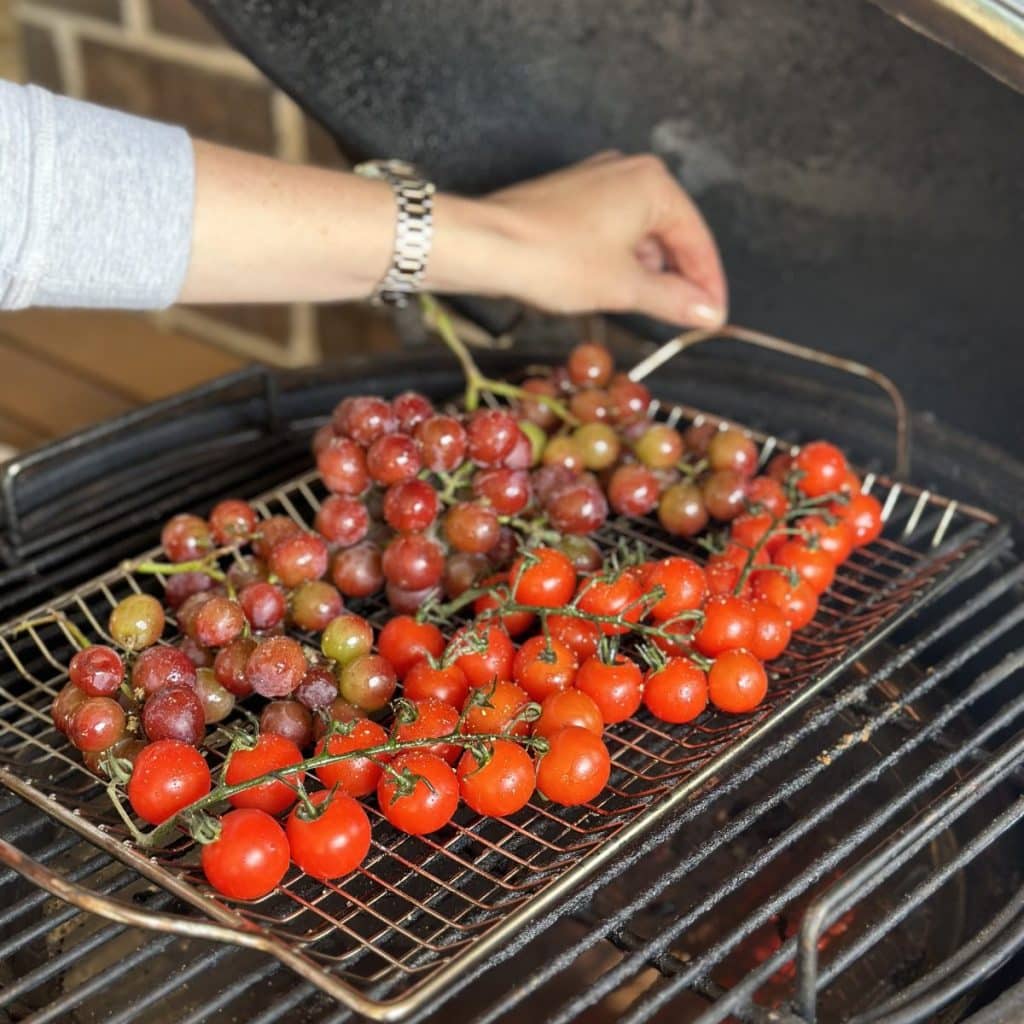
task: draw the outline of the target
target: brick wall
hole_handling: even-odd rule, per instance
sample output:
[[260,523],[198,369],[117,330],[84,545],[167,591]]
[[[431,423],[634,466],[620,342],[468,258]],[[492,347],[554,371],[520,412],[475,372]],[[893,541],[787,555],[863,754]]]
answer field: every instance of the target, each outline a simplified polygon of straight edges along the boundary
[[[331,139],[244,57],[233,50],[187,0],[21,0],[14,4],[23,77],[58,92],[183,126],[199,137],[255,152],[337,168],[348,166]],[[346,350],[388,349],[396,343],[389,319],[366,307],[316,308],[297,304],[275,305],[179,307],[157,315],[172,326],[256,358],[291,366],[316,361],[322,354],[343,356]]]

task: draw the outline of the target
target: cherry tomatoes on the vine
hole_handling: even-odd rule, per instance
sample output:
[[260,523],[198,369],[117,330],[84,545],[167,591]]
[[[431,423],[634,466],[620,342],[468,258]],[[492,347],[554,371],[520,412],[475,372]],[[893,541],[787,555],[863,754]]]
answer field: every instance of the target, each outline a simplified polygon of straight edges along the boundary
[[[241,748],[234,751],[228,761],[224,781],[231,786],[251,780],[302,761],[302,753],[298,746],[290,740],[270,732],[264,732],[258,738],[255,746],[250,749]],[[233,795],[228,799],[235,808],[254,808],[272,815],[280,814],[292,805],[296,798],[293,786],[298,780],[300,773],[289,773],[291,786],[282,781],[272,780]]]
[[[476,598],[473,605],[474,616],[479,619],[506,601],[509,596],[508,573],[501,573],[483,580],[480,585],[491,587],[490,591]],[[532,612],[509,612],[495,616],[489,616],[488,618],[499,622],[510,636],[517,637],[529,631],[536,620]]]
[[853,532],[854,547],[860,548],[879,538],[884,526],[882,515],[883,509],[879,501],[872,495],[859,493],[853,495],[845,506],[836,502],[830,507],[830,511],[849,525]]
[[461,707],[469,691],[470,687],[465,674],[458,664],[445,665],[440,663],[432,663],[427,659],[422,659],[413,665],[407,673],[403,686],[403,692],[407,699],[416,701],[434,698],[457,707]]
[[286,831],[292,857],[297,866],[313,877],[326,881],[341,877],[356,869],[366,857],[370,847],[371,831],[367,813],[356,800],[342,793],[325,790],[310,794],[311,803],[321,812],[314,818],[306,819],[303,804],[294,808],[287,821]]
[[576,654],[578,662],[581,663],[596,653],[601,637],[601,633],[597,625],[588,619],[575,616],[554,614],[548,616],[547,624],[549,634],[567,646]]
[[500,625],[494,623],[485,625],[477,624],[476,628],[459,630],[449,643],[448,652],[456,653],[455,662],[462,670],[470,686],[483,686],[497,680],[506,680],[510,679],[514,654],[514,647],[508,635]]
[[575,725],[584,728],[598,736],[603,735],[604,719],[598,706],[592,698],[575,687],[551,694],[542,703],[540,719],[534,724],[533,735],[548,737],[568,725]]
[[[474,688],[465,701],[473,701],[464,721],[465,731],[472,734],[494,734],[504,733],[521,736],[526,735],[529,729],[529,723],[522,718],[509,725],[529,702],[528,694],[516,684],[506,680],[500,680],[494,683]],[[486,703],[480,703],[481,696],[486,698]]]
[[576,585],[576,571],[571,561],[563,552],[550,548],[537,548],[522,556],[513,565],[508,576],[514,585],[513,596],[518,603],[543,607],[559,608],[567,604],[573,596]]
[[650,608],[650,615],[657,621],[664,622],[684,612],[699,608],[703,602],[707,592],[707,582],[703,569],[696,563],[686,557],[668,557],[654,564],[645,574],[644,584],[649,591],[657,586],[663,589],[665,595]]
[[149,744],[137,755],[127,789],[128,798],[135,813],[150,824],[159,825],[193,802],[207,795],[211,788],[211,778],[209,769],[201,754],[191,745],[177,740],[163,739]]
[[377,644],[380,655],[390,662],[398,676],[403,679],[411,667],[420,660],[428,656],[439,657],[444,650],[445,642],[443,634],[437,626],[431,623],[419,622],[410,615],[399,615],[389,620],[379,634]]
[[457,771],[462,799],[476,813],[492,817],[506,817],[519,811],[528,803],[536,785],[536,771],[533,761],[520,745],[510,740],[495,740],[486,747],[489,756],[481,766],[471,749],[466,751],[459,762]]
[[539,760],[537,770],[537,789],[552,802],[566,806],[573,806],[586,803],[597,797],[607,784],[610,775],[611,763],[607,748],[601,739],[585,729],[569,725],[549,737],[549,749]]
[[815,515],[802,519],[796,524],[806,537],[813,540],[819,549],[825,552],[837,567],[846,561],[852,552],[854,544],[854,532],[850,524],[839,517],[829,524],[822,516]]
[[581,665],[576,678],[576,687],[595,702],[605,723],[612,724],[630,718],[639,708],[642,701],[642,674],[638,664],[620,653],[611,665],[593,656]]
[[807,625],[815,616],[818,606],[818,595],[802,578],[795,585],[791,584],[785,572],[770,569],[760,571],[754,574],[752,581],[754,593],[772,603],[782,611],[792,630],[796,631]]
[[[640,599],[644,593],[635,576],[626,571],[613,578],[594,576],[581,582],[578,592],[577,603],[579,610],[595,616],[617,617],[627,622],[638,622],[643,611]],[[598,622],[599,629],[606,635],[616,635],[626,633],[629,627],[614,622]]]
[[715,660],[708,674],[708,685],[711,702],[720,710],[731,713],[742,713],[751,711],[761,703],[767,693],[767,675],[761,662],[750,651],[739,649],[722,652]]
[[786,542],[774,555],[776,564],[792,569],[819,595],[823,594],[831,584],[835,575],[835,564],[827,552],[820,548],[813,547],[803,540],[795,539]]
[[749,645],[754,629],[754,613],[749,601],[743,598],[728,596],[717,596],[709,599],[704,607],[705,618],[694,639],[694,645],[701,653],[712,657],[726,650]]
[[688,657],[671,658],[665,665],[648,672],[644,683],[643,702],[649,711],[663,721],[675,724],[687,723],[698,717],[706,709],[708,698],[708,681],[705,672]]
[[[393,737],[401,743],[435,738],[452,733],[458,724],[459,713],[454,706],[434,697],[418,700],[407,700],[398,713],[393,729]],[[452,743],[437,743],[423,749],[453,764],[457,761],[462,748]]]
[[[354,797],[366,796],[373,792],[381,775],[381,768],[372,757],[353,757],[322,765],[316,768],[316,773],[321,782],[329,788],[337,786],[342,792]],[[380,724],[367,719],[359,719],[347,734],[336,733],[329,738],[322,738],[316,745],[315,754],[339,755],[383,745],[387,742],[387,734]],[[376,761],[388,761],[387,754],[377,754]]]
[[449,822],[458,806],[459,785],[455,773],[445,761],[431,754],[418,751],[410,751],[395,758],[389,771],[382,776],[377,788],[378,801],[381,811],[391,824],[405,833],[420,835],[436,831]]
[[219,838],[202,846],[200,859],[203,872],[211,886],[223,895],[234,899],[253,900],[263,898],[276,887],[284,876],[289,866],[289,844],[284,830],[276,820],[262,809],[244,808],[228,812],[221,818]]
[[527,640],[516,654],[513,664],[513,679],[534,701],[541,702],[551,694],[563,690],[572,685],[578,668],[577,658],[574,652],[558,640],[538,635]]
[[754,631],[749,644],[749,650],[760,660],[769,661],[781,655],[787,648],[791,638],[791,628],[783,611],[771,602],[763,598],[755,598],[752,602],[755,621]]
[[838,490],[845,477],[848,467],[845,457],[841,451],[832,444],[822,441],[815,441],[803,446],[794,458],[794,465],[802,474],[797,482],[798,489],[810,498],[819,497]]

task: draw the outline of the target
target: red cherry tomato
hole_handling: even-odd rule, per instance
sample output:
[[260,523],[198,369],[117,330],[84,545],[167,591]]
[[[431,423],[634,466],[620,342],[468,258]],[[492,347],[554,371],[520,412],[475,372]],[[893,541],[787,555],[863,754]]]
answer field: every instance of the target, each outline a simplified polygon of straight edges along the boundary
[[355,870],[364,860],[369,850],[371,838],[370,824],[364,808],[355,800],[341,793],[325,790],[311,794],[310,799],[316,808],[327,807],[312,820],[305,819],[302,804],[293,809],[285,826],[292,858],[298,867],[308,875],[325,881],[339,878]]
[[582,664],[577,675],[575,687],[592,699],[599,709],[605,723],[611,724],[625,720],[635,714],[642,702],[642,674],[637,664],[620,653],[611,665],[593,656]]
[[731,557],[723,557],[720,553],[710,557],[705,567],[705,573],[709,597],[732,596],[748,597],[751,592],[749,577],[737,595],[736,589],[742,570]]
[[792,569],[819,595],[823,594],[832,583],[835,573],[835,564],[830,556],[822,549],[812,547],[803,540],[795,539],[786,542],[774,556],[776,564]]
[[510,740],[496,740],[486,746],[490,756],[481,767],[473,752],[468,750],[462,756],[457,771],[462,799],[476,813],[491,817],[506,817],[519,811],[528,803],[536,785],[536,771],[532,760],[522,747]]
[[191,745],[176,740],[164,739],[148,744],[136,757],[127,790],[129,800],[135,813],[150,824],[159,825],[187,806],[210,792],[211,780],[209,769],[201,754]]
[[470,686],[484,686],[496,680],[506,680],[510,679],[514,654],[514,647],[507,633],[497,624],[479,625],[473,630],[462,629],[456,633],[448,647],[449,652],[458,651],[455,662],[462,670]]
[[543,635],[532,637],[524,643],[516,654],[513,664],[513,679],[534,701],[541,702],[551,694],[563,690],[572,685],[578,668],[577,660],[573,651],[561,642],[552,638],[548,641]]
[[[298,763],[302,761],[302,752],[294,742],[273,733],[263,732],[252,749],[238,749],[229,757],[224,781],[232,786]],[[230,803],[236,808],[254,808],[272,815],[280,814],[291,806],[297,798],[294,789],[282,781],[269,781],[240,792],[229,798]],[[294,786],[298,780],[300,773],[296,772],[288,776]]]
[[540,717],[534,725],[533,734],[548,737],[568,725],[575,725],[584,728],[598,736],[603,734],[604,720],[599,708],[593,699],[581,690],[573,688],[550,694],[542,703]]
[[818,607],[818,594],[802,579],[795,585],[791,584],[786,573],[775,570],[764,570],[753,574],[752,585],[754,593],[770,602],[781,610],[793,631],[803,628],[814,618]]
[[675,724],[687,723],[698,717],[706,709],[708,698],[708,682],[706,673],[688,657],[671,658],[663,667],[649,671],[646,676],[643,695],[644,704],[651,713],[663,721]]
[[752,509],[762,509],[774,517],[781,518],[790,506],[784,490],[780,482],[772,477],[762,475],[754,478],[748,487],[747,500]]
[[807,538],[813,539],[819,549],[825,552],[837,567],[846,561],[852,552],[854,544],[854,533],[850,524],[838,517],[830,524],[821,516],[811,516],[798,521],[796,525]]
[[[767,512],[747,513],[738,517],[730,523],[729,534],[730,540],[743,549],[749,550],[760,544],[765,537],[771,533],[773,527],[777,528],[775,519]],[[772,548],[780,546],[786,539],[785,534],[774,534],[763,544],[764,548],[770,552]]]
[[708,674],[709,695],[712,703],[720,710],[731,713],[742,713],[751,711],[761,703],[767,693],[767,675],[761,662],[750,651],[740,649],[722,652],[715,660]]
[[510,569],[509,578],[513,583],[515,600],[523,604],[555,608],[562,607],[571,600],[576,586],[576,571],[570,559],[563,552],[550,548],[537,548],[517,560]]
[[[468,710],[464,723],[465,731],[472,734],[481,735],[485,734],[494,735],[505,732],[511,735],[523,736],[527,734],[530,725],[521,718],[510,727],[510,723],[529,701],[527,693],[514,683],[506,680],[472,689],[466,701],[474,700],[473,706]],[[486,695],[487,704],[476,703],[477,695]]]
[[418,622],[412,616],[400,615],[389,620],[380,632],[377,643],[379,654],[391,663],[400,679],[404,679],[405,675],[416,662],[428,656],[439,657],[444,650],[445,642],[443,634],[435,624]]
[[874,541],[881,535],[884,525],[882,515],[883,509],[878,499],[871,495],[860,493],[852,496],[847,504],[843,505],[836,503],[830,506],[830,511],[849,525],[853,532],[854,547],[860,548]]
[[555,615],[548,616],[548,631],[553,638],[558,640],[571,649],[576,655],[577,661],[581,663],[596,653],[600,641],[601,633],[596,624],[587,619],[566,615]]
[[[672,656],[689,654],[691,651],[697,623],[691,620],[678,620],[661,624],[660,629],[669,636],[658,635],[650,638],[655,646],[665,653]],[[745,592],[749,588],[744,588]]]
[[[353,797],[367,796],[375,790],[381,774],[380,765],[369,757],[355,757],[322,765],[315,769],[319,780],[328,788],[338,787],[341,792]],[[355,722],[348,734],[335,734],[328,739],[323,737],[316,745],[315,754],[328,753],[332,755],[339,755],[382,745],[388,741],[387,732],[377,723],[364,718]],[[376,755],[378,761],[388,759],[386,755]]]
[[[377,788],[378,801],[381,811],[391,824],[403,832],[415,835],[422,835],[436,831],[449,822],[458,806],[459,786],[455,773],[446,762],[431,754],[412,750],[396,757],[391,766],[393,770],[383,774]],[[403,783],[412,786],[408,792],[402,792]]]
[[726,650],[749,645],[754,629],[754,613],[749,601],[743,598],[727,596],[717,596],[709,599],[705,606],[705,619],[694,639],[694,646],[703,654],[712,657]]
[[760,661],[769,661],[780,656],[787,648],[791,638],[791,628],[782,610],[765,598],[755,598],[752,602],[755,620],[754,632],[749,644],[749,649]]
[[220,834],[216,840],[203,846],[200,856],[202,869],[210,885],[220,893],[232,899],[253,900],[263,898],[278,885],[288,869],[290,860],[288,840],[280,824],[266,812],[255,808],[245,808],[229,812],[220,819]]
[[833,445],[823,441],[815,441],[803,446],[794,458],[794,465],[802,474],[797,482],[798,490],[810,497],[819,497],[838,490],[846,475],[848,468],[845,457],[841,451]]
[[[458,723],[459,713],[454,706],[432,697],[420,700],[408,700],[408,708],[402,708],[397,717],[392,732],[394,738],[399,741],[406,742],[430,739],[449,734],[454,731]],[[423,749],[453,764],[458,760],[463,748],[451,743],[437,743]]]
[[458,665],[431,664],[427,659],[423,659],[412,666],[404,680],[403,691],[407,699],[419,701],[430,698],[434,698],[457,707],[461,707],[469,691],[469,684],[463,671]]
[[651,607],[649,614],[657,621],[663,622],[673,618],[684,612],[699,608],[706,597],[707,584],[703,569],[690,559],[682,557],[669,557],[657,562],[645,572],[642,584],[649,591],[660,586],[664,591],[664,597]]
[[601,739],[585,729],[575,726],[567,726],[549,738],[549,750],[539,760],[537,770],[537,789],[552,802],[566,806],[573,806],[586,803],[596,798],[608,782],[611,766],[608,750]]
[[[487,577],[479,585],[493,588],[490,592],[482,595],[473,602],[474,617],[481,618],[485,612],[490,612],[508,599],[509,593],[507,572]],[[494,621],[499,622],[510,636],[515,637],[522,635],[532,628],[535,620],[534,614],[529,612],[511,612],[494,617]]]
[[[635,575],[625,572],[612,579],[594,576],[581,582],[578,592],[577,608],[591,615],[620,617],[629,622],[638,622],[643,610],[639,601],[643,592]],[[606,636],[627,633],[627,627],[610,622],[602,622],[597,625]]]

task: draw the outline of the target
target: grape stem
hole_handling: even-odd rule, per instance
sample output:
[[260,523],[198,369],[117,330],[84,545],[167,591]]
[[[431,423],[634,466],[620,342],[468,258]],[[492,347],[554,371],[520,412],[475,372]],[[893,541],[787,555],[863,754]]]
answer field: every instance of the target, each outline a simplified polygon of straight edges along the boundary
[[453,732],[441,736],[405,741],[390,739],[382,744],[333,754],[325,752],[254,778],[231,785],[220,784],[203,797],[183,808],[172,817],[147,832],[140,831],[124,807],[116,783],[112,781],[106,786],[108,795],[136,844],[143,849],[161,848],[182,829],[189,831],[186,824],[190,817],[249,789],[271,782],[277,781],[294,786],[293,777],[330,764],[357,758],[370,758],[413,749],[425,749],[444,742],[468,748],[472,745],[510,739],[528,748],[546,749],[546,741],[541,737],[519,737],[506,734],[468,734],[461,732],[461,721]]
[[466,346],[458,336],[449,317],[432,295],[421,293],[420,301],[426,322],[435,328],[443,341],[460,362],[466,381],[464,403],[467,410],[471,412],[478,408],[481,394],[485,393],[510,399],[534,401],[548,408],[564,422],[573,426],[579,425],[579,421],[562,402],[547,395],[529,393],[517,386],[507,382],[486,377],[479,369]]
[[219,569],[216,565],[206,560],[194,560],[177,563],[168,563],[153,561],[145,561],[135,564],[125,563],[124,568],[128,571],[143,574],[149,574],[163,576],[195,572],[202,573],[219,582],[226,581],[226,574]]

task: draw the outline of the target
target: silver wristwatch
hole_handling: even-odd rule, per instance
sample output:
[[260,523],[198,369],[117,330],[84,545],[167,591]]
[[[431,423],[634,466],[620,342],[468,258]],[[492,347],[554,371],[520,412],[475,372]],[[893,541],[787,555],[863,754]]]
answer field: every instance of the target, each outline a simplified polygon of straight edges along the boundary
[[433,184],[423,179],[409,163],[394,159],[369,161],[356,166],[355,172],[367,178],[386,181],[394,192],[397,208],[397,218],[394,247],[390,267],[372,295],[373,302],[404,306],[409,294],[421,291],[432,240],[432,210],[435,188]]

